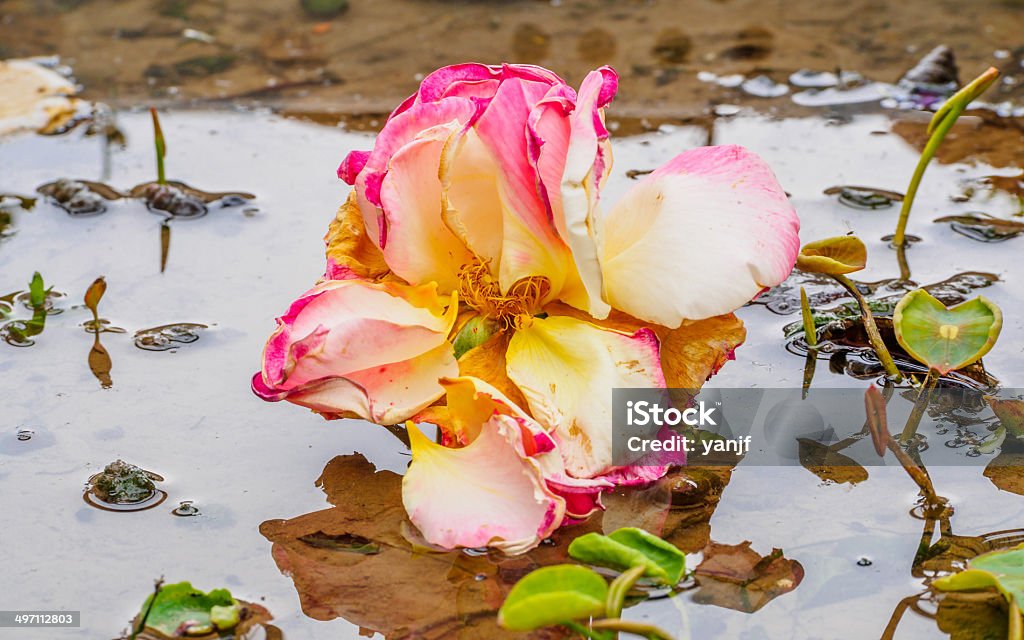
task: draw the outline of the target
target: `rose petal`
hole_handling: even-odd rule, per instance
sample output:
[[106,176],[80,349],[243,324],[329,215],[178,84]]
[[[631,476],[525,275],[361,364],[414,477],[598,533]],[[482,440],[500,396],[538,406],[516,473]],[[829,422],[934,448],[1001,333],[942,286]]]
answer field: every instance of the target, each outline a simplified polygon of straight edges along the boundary
[[536,546],[559,526],[564,516],[565,502],[548,488],[537,462],[523,454],[520,428],[514,417],[497,415],[485,423],[478,437],[466,447],[453,449],[433,443],[411,422],[408,426],[413,458],[402,484],[403,501],[411,520],[429,542],[447,548],[492,546],[510,554],[522,553]]
[[367,234],[363,218],[358,205],[354,190],[339,209],[325,237],[327,264],[325,279],[332,280],[354,279],[375,280],[381,278],[388,273],[389,269],[380,250]]
[[383,250],[384,259],[394,273],[408,282],[416,283],[436,281],[442,293],[459,289],[459,268],[472,260],[473,256],[462,241],[451,233],[442,218],[442,188],[439,176],[439,168],[443,149],[453,131],[462,128],[458,121],[428,129],[397,151],[391,159],[381,187],[381,200],[389,231],[388,240]]
[[516,332],[510,343],[507,358],[508,375],[527,398],[531,413],[541,425],[553,431],[570,475],[582,478],[594,477],[608,470],[612,463],[612,420],[611,389],[616,388],[662,388],[666,385],[660,366],[658,340],[651,329],[640,329],[632,335],[602,328],[574,318],[555,316],[544,319],[536,318],[531,325]]
[[560,228],[572,251],[575,265],[588,297],[589,305],[585,309],[596,319],[607,317],[611,307],[601,298],[603,281],[598,254],[599,239],[601,232],[598,205],[600,189],[611,170],[612,161],[608,130],[604,126],[603,109],[611,100],[617,89],[618,77],[610,67],[604,67],[588,74],[581,87],[575,109],[570,118],[571,132],[566,153],[565,167],[560,186],[560,190],[564,219],[564,229]]
[[635,186],[612,210],[603,223],[601,257],[605,298],[612,306],[638,318],[675,328],[685,319],[701,319],[733,311],[769,287],[779,284],[791,271],[799,249],[799,219],[767,164],[753,153],[739,146],[703,147],[682,153]]

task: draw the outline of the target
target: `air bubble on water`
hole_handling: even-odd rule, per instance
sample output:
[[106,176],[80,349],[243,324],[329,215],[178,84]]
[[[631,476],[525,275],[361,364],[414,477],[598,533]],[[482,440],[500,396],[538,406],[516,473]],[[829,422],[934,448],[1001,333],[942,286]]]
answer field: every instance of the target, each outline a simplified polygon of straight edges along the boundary
[[865,567],[872,566],[873,562],[870,558],[863,556],[858,559],[856,563],[858,566]]
[[767,76],[763,75],[759,75],[742,83],[742,90],[746,93],[756,97],[771,98],[780,97],[789,93],[789,89],[788,85],[776,82]]

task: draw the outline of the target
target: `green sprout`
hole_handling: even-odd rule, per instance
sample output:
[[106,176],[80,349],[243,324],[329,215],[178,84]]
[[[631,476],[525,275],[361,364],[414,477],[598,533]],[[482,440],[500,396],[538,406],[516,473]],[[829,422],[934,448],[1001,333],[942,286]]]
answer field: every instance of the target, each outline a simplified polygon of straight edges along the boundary
[[154,132],[154,140],[156,153],[157,173],[157,183],[161,185],[167,184],[164,165],[164,158],[166,154],[166,142],[160,124],[156,109],[151,107],[150,112],[152,117]]
[[828,275],[838,282],[857,301],[869,340],[888,376],[898,381],[903,378],[882,339],[869,304],[853,282],[845,275],[864,269],[866,265],[867,253],[864,243],[856,236],[849,235],[828,238],[806,244],[802,247],[797,259],[796,267],[804,272]]
[[589,533],[574,540],[568,548],[570,556],[580,561],[621,571],[608,585],[602,576],[590,568],[567,564],[545,567],[531,573],[515,584],[499,611],[498,623],[509,630],[527,631],[550,626],[564,626],[591,640],[609,640],[622,631],[653,640],[671,640],[672,636],[656,626],[620,619],[627,595],[636,583],[644,578],[657,584],[674,587],[685,573],[685,555],[674,545],[646,531],[636,528],[622,528],[608,535]]
[[899,248],[905,247],[906,241],[905,232],[911,208],[921,180],[928,165],[946,136],[965,109],[991,86],[999,76],[999,72],[994,66],[990,68],[952,96],[936,111],[925,132],[930,136],[922,152],[904,197],[896,230],[892,243]]

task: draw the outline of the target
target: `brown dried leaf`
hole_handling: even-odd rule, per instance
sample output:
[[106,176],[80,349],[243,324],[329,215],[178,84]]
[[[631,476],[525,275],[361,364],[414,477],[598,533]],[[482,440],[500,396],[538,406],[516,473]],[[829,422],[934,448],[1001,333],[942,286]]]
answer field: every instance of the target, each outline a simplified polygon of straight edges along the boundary
[[762,557],[750,548],[750,541],[745,541],[737,545],[729,545],[710,542],[704,550],[704,559],[695,570],[701,588],[694,593],[694,601],[751,613],[758,610],[774,598],[794,590],[803,579],[804,571],[798,561],[786,559],[780,549],[773,549],[769,555]]

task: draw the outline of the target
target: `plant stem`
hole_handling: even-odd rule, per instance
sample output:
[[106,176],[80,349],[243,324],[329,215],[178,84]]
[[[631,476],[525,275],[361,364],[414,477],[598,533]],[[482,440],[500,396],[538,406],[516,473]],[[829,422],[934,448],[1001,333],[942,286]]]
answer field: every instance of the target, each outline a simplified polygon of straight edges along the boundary
[[854,297],[860,308],[868,338],[887,374],[898,382],[902,377],[881,337],[869,306],[867,302],[854,283],[844,275],[834,275],[833,277]]
[[972,101],[983,93],[999,77],[999,71],[993,67],[990,68],[947,100],[934,116],[928,126],[927,132],[930,136],[920,157],[903,200],[898,223],[892,243],[898,247],[906,245],[905,232],[911,208],[921,180],[928,165],[945,137],[962,113]]
[[595,633],[593,632],[585,626],[579,623],[570,621],[571,622],[566,622],[561,625],[578,633],[589,640],[606,640],[607,635],[599,632]]
[[887,444],[889,449],[895,456],[924,494],[926,501],[930,504],[938,503],[938,498],[926,469],[918,464],[906,453],[895,439],[890,437]]
[[166,181],[164,165],[164,158],[166,151],[166,144],[159,121],[156,109],[151,107],[150,111],[152,118],[154,130],[154,139],[156,151],[157,172],[158,174],[157,183],[161,185],[165,185]]
[[802,321],[805,334],[805,339],[809,347],[817,347],[817,334],[812,311],[810,307],[808,298],[805,288],[801,287],[800,292]]
[[930,369],[920,389],[912,411],[908,418],[900,437],[900,442],[904,444],[908,443],[912,437],[916,434],[919,424],[928,405],[932,391],[937,383],[938,377],[933,370]]
[[606,615],[610,618],[618,618],[621,614],[626,596],[628,592],[637,581],[643,576],[645,569],[643,566],[635,566],[621,574],[611,582],[606,602]]
[[637,622],[619,619],[606,619],[595,621],[591,624],[591,629],[609,630],[628,633],[646,638],[649,640],[675,640],[672,635],[656,626],[644,623]]
[[1024,620],[1022,616],[1021,610],[1015,598],[1009,603],[1009,621],[1008,640],[1024,640]]

